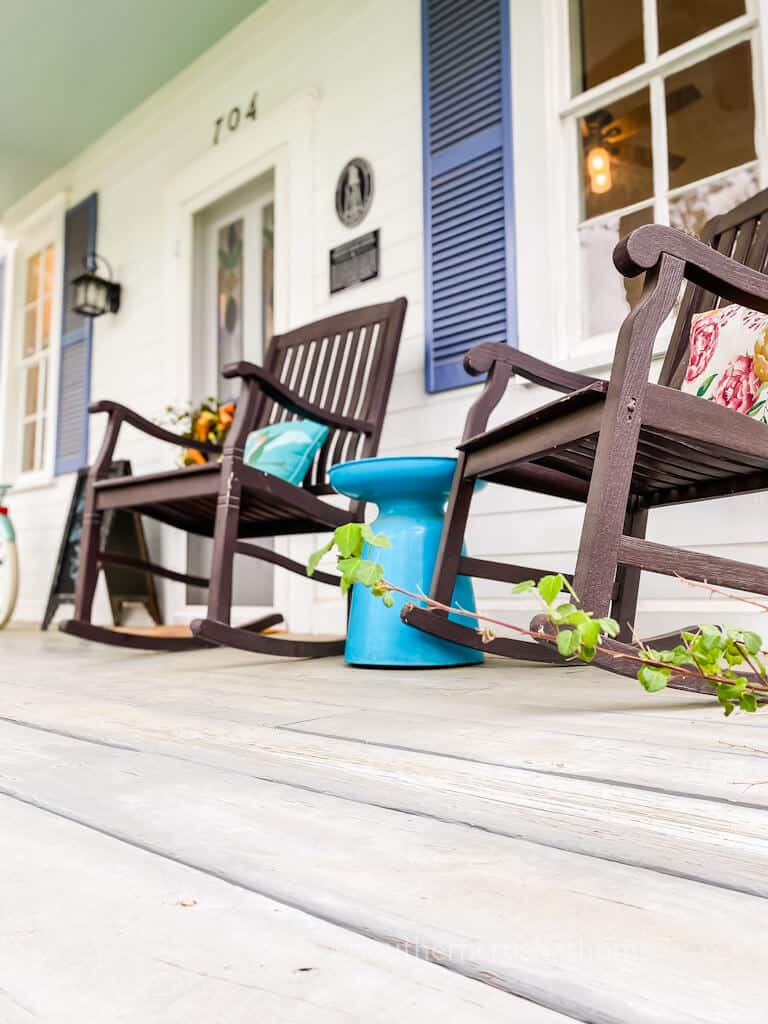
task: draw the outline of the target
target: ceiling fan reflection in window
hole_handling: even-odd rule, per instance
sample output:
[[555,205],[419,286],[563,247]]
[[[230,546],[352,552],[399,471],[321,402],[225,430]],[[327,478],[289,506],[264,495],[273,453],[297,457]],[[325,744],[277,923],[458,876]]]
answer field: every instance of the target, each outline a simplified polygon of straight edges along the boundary
[[[601,108],[585,116],[582,121],[582,131],[587,173],[592,194],[604,194],[613,187],[612,163],[632,164],[645,168],[652,168],[652,152],[649,146],[630,141],[648,125],[650,118],[650,109],[646,102],[616,118],[608,108]],[[666,99],[667,116],[672,116],[700,99],[702,94],[695,84],[689,83],[668,93]],[[670,151],[668,158],[670,172],[678,169],[686,160],[685,156]]]

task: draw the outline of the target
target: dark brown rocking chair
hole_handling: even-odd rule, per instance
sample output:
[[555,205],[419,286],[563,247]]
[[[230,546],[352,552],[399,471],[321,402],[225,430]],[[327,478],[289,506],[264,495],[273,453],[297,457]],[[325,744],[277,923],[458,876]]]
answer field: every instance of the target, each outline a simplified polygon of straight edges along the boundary
[[[485,343],[468,352],[464,366],[473,374],[489,373],[485,386],[467,418],[431,589],[433,599],[448,604],[458,574],[513,583],[541,574],[540,570],[463,556],[461,551],[476,480],[483,480],[586,503],[573,585],[584,607],[598,615],[613,615],[623,629],[613,648],[631,654],[641,570],[768,595],[768,569],[645,540],[649,510],[665,506],[768,489],[768,426],[733,410],[679,391],[687,363],[691,315],[732,301],[768,314],[768,189],[706,225],[702,242],[671,228],[655,225],[640,227],[617,246],[613,262],[629,278],[645,273],[642,298],[620,328],[609,382],[559,369],[505,345]],[[485,645],[476,630],[453,623],[440,611],[406,606],[404,619],[418,628],[460,643],[518,659],[545,661],[560,660],[551,645],[502,636]],[[488,420],[514,373],[567,396],[488,431]],[[654,340],[677,301],[683,281],[688,281],[658,384],[649,382]],[[622,674],[636,674],[635,664],[605,655],[595,661]],[[679,643],[680,629],[652,640],[656,646]],[[681,689],[708,689],[695,681],[678,683]]]
[[[109,421],[101,450],[89,473],[74,618],[61,624],[61,630],[79,637],[123,646],[156,650],[184,650],[219,643],[250,651],[298,657],[315,657],[343,652],[344,639],[290,639],[261,633],[283,620],[278,613],[234,629],[230,623],[234,558],[237,554],[259,559],[305,576],[305,566],[265,547],[250,543],[250,539],[330,531],[364,513],[358,502],[341,508],[322,499],[333,492],[327,481],[327,470],[333,464],[376,455],[392,382],[407,302],[401,299],[340,314],[271,338],[262,367],[242,361],[225,367],[224,376],[242,380],[235,416],[223,448],[170,433],[123,406],[112,402],[96,402],[89,411],[109,413]],[[91,623],[91,611],[100,567],[105,564],[128,564],[176,581],[209,588],[207,618],[191,623],[192,636],[173,636],[113,630]],[[105,511],[128,508],[192,534],[214,537],[210,580],[100,550],[101,521]],[[242,463],[247,434],[261,426],[303,416],[327,425],[331,430],[300,487]],[[150,475],[108,478],[107,474],[123,422],[177,446],[221,455],[220,461]],[[313,580],[338,586],[334,575],[316,572]]]

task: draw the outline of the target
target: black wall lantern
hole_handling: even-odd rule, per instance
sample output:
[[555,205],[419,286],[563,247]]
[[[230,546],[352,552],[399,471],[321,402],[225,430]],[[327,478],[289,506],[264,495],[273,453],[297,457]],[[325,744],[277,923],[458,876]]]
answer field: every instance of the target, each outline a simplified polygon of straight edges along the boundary
[[[112,280],[112,270],[110,264],[102,257],[94,253],[85,260],[86,271],[71,282],[74,292],[74,300],[73,311],[88,317],[98,317],[108,312],[115,313],[119,310],[120,304],[121,286]],[[108,277],[104,277],[96,273],[99,262],[105,266]]]

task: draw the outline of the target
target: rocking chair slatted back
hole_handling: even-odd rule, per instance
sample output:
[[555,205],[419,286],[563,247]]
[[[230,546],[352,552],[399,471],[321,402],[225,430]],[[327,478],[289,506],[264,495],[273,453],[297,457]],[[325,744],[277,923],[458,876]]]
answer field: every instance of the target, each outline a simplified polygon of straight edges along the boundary
[[[742,203],[727,213],[712,218],[702,230],[701,239],[716,250],[751,268],[764,273],[768,271],[768,188]],[[688,283],[685,290],[667,353],[658,382],[676,388],[680,388],[687,366],[691,318],[694,314],[707,311],[725,304],[724,300],[700,287]]]
[[[375,305],[332,316],[307,326],[273,336],[265,353],[264,367],[301,398],[328,412],[372,423],[371,431],[332,428],[305,479],[304,487],[316,494],[333,493],[327,479],[328,468],[338,463],[375,455],[391,387],[406,304],[403,298],[390,303]],[[298,418],[296,414],[265,396],[257,408],[254,429],[270,424]]]

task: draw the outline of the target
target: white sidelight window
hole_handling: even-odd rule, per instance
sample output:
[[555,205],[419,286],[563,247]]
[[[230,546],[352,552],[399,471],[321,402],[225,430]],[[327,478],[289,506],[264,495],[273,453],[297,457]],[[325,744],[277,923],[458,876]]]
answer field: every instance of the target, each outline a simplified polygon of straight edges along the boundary
[[656,221],[698,233],[706,220],[753,194],[760,186],[755,126],[757,19],[748,0],[569,0],[570,97],[561,110],[564,134],[572,156],[576,187],[573,193],[578,241],[578,296],[573,296],[581,312],[581,337],[584,350],[599,350],[614,340],[616,328],[640,295],[641,280],[625,281],[611,271],[611,254],[616,243],[635,227]]
[[19,467],[22,473],[32,473],[43,469],[45,462],[46,438],[48,427],[48,383],[53,311],[55,271],[55,246],[51,242],[27,257],[23,267],[23,298],[19,352],[18,375],[20,409],[19,424]]

